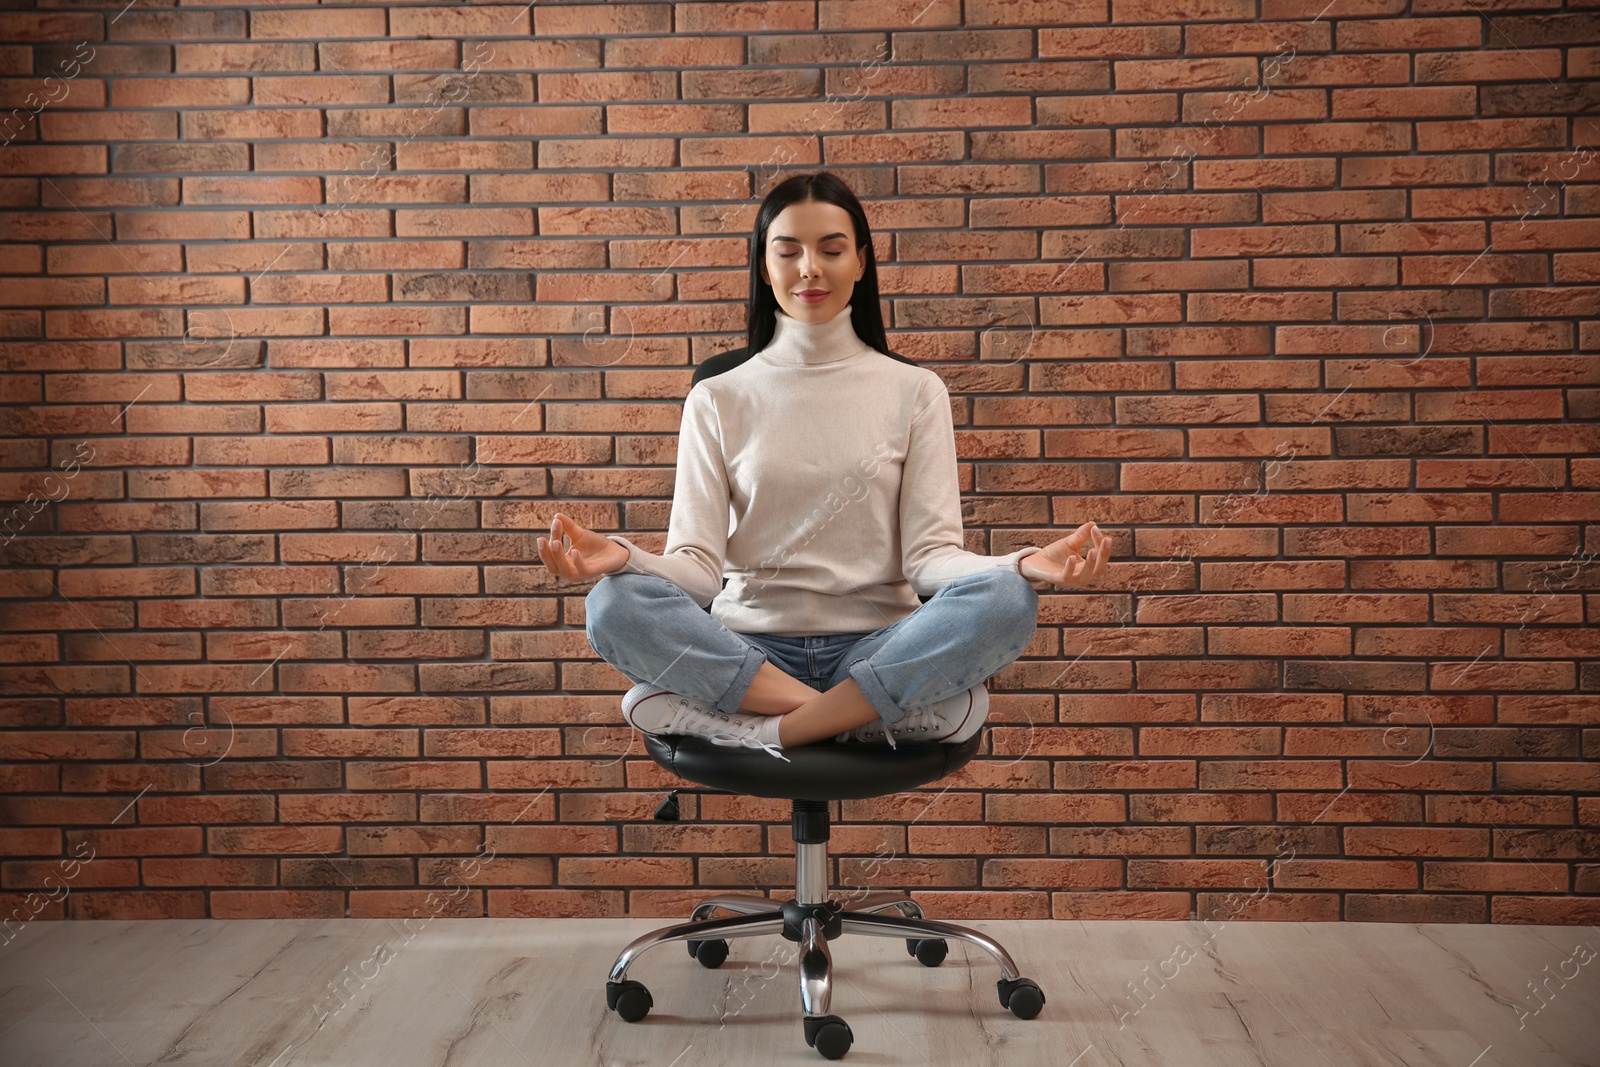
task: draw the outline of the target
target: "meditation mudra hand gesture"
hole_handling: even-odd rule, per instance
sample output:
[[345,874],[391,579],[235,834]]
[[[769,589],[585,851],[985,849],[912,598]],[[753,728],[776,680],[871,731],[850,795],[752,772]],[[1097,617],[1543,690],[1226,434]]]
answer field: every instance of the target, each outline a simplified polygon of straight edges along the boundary
[[628,561],[629,553],[627,548],[603,535],[585,528],[558,511],[552,521],[550,538],[538,537],[537,544],[540,558],[551,571],[564,578],[575,581],[585,581],[618,570]]
[[1059,585],[1084,585],[1103,573],[1110,555],[1110,538],[1099,531],[1097,524],[1090,522],[1084,524],[1072,533],[1021,559],[1018,563],[1019,572],[1028,579],[1048,582]]
[[[627,548],[597,532],[589,530],[558,511],[552,520],[550,538],[538,537],[537,544],[540,558],[550,570],[559,576],[574,581],[585,581],[620,569],[630,557]],[[1084,524],[1072,533],[1021,559],[1018,565],[1020,573],[1027,579],[1071,586],[1084,585],[1104,573],[1110,554],[1110,539],[1092,522]]]

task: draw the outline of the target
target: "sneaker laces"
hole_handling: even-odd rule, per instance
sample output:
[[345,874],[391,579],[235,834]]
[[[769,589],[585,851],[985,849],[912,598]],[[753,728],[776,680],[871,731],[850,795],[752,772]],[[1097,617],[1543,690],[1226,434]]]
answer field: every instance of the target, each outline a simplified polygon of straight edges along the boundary
[[877,740],[876,735],[880,732],[891,748],[897,748],[896,737],[897,730],[902,736],[914,733],[924,733],[934,728],[936,716],[932,713],[937,705],[922,705],[906,709],[903,718],[891,725],[879,719],[860,727],[857,736],[864,740]]
[[[752,728],[737,725],[725,715],[705,712],[701,703],[680,694],[668,698],[673,717],[662,732],[696,734],[706,737],[715,744],[726,747],[748,747],[760,749],[786,762],[792,762],[779,747],[760,740],[753,735]],[[717,719],[723,725],[719,728],[716,724]]]
[[[898,747],[893,733],[888,724],[880,718],[848,732],[854,739],[866,742],[881,740],[887,741],[888,745],[893,749]],[[908,719],[912,711],[908,709],[906,715]]]

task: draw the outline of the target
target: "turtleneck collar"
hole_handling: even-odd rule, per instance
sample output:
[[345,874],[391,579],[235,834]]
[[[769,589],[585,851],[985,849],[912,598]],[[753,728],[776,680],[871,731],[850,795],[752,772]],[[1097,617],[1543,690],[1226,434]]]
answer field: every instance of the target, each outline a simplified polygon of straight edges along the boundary
[[769,362],[787,364],[814,365],[840,362],[871,349],[855,332],[851,317],[852,305],[848,304],[832,318],[818,323],[808,323],[789,316],[780,306],[775,309],[776,324],[773,339],[756,357]]

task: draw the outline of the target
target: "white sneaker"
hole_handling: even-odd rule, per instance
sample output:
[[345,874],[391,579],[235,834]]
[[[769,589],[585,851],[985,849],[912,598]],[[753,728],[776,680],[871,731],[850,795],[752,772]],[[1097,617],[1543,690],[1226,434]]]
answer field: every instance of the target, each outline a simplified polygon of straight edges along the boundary
[[[979,731],[986,721],[989,707],[989,699],[986,687],[981,684],[930,705],[908,709],[901,720],[889,727],[887,737],[892,748],[898,740],[905,740],[955,743],[967,740]],[[877,719],[837,736],[837,741],[874,741],[885,737],[885,722],[881,719]]]
[[713,703],[677,693],[645,683],[639,683],[631,688],[622,701],[623,718],[631,725],[648,734],[678,734],[702,736],[721,746],[759,748],[778,758],[790,762],[779,747],[759,740],[756,733],[767,716],[742,713],[727,714],[718,710]]

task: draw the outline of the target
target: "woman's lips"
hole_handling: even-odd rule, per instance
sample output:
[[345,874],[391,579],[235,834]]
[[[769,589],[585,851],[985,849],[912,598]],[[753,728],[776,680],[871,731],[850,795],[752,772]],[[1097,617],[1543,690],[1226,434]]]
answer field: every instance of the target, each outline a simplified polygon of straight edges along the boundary
[[807,302],[819,302],[827,297],[830,293],[823,291],[809,290],[795,294],[801,299]]

